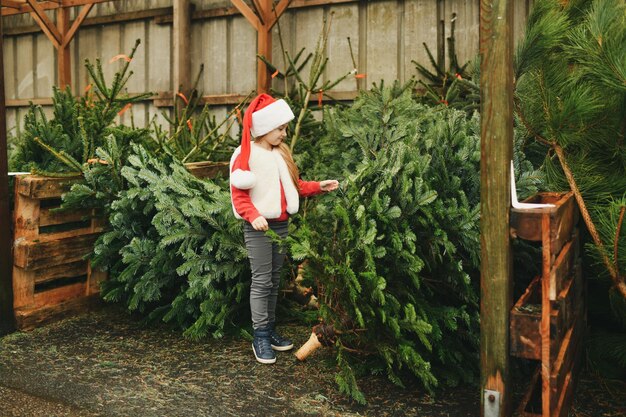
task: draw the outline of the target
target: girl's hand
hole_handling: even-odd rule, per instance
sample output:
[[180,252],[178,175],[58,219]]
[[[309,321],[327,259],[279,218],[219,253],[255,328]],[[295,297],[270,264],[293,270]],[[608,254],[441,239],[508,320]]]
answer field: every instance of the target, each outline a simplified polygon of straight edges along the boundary
[[258,216],[251,224],[254,229],[258,231],[267,231],[269,227],[267,220],[262,216]]
[[337,189],[340,183],[336,180],[323,180],[325,181],[320,181],[320,186],[322,191],[327,192],[332,191]]

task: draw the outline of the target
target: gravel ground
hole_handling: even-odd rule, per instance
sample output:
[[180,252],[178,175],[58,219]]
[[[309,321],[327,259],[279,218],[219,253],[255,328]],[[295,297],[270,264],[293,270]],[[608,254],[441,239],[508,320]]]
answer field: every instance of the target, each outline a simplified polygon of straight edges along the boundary
[[[116,306],[107,306],[101,309],[45,326],[30,332],[17,332],[0,338],[0,416],[142,416],[300,416],[313,415],[336,416],[479,416],[478,387],[466,387],[440,392],[433,398],[417,386],[409,386],[404,389],[391,385],[385,378],[373,377],[363,378],[359,383],[368,400],[366,407],[355,404],[336,392],[333,369],[329,367],[330,351],[317,352],[305,363],[298,362],[291,352],[279,352],[277,363],[271,366],[255,363],[248,340],[233,337],[195,341],[184,339],[179,332],[163,326],[146,326]],[[571,415],[576,417],[625,416],[626,385],[603,385],[593,378],[583,375]],[[289,325],[282,329],[298,345],[304,342],[310,330],[304,326]]]

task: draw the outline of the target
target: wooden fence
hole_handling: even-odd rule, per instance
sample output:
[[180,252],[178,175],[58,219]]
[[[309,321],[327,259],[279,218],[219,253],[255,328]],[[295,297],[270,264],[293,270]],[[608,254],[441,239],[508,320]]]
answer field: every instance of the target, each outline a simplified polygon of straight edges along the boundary
[[[273,49],[272,60],[280,69],[284,68],[278,31],[282,33],[284,48],[292,54],[303,48],[313,52],[324,19],[332,15],[332,25],[326,52],[330,60],[324,75],[325,79],[335,79],[354,68],[353,57],[359,72],[367,74],[367,78],[359,83],[353,78],[347,78],[333,90],[343,98],[353,97],[357,87],[366,88],[375,82],[405,81],[418,76],[412,60],[428,63],[424,42],[436,57],[447,60],[446,38],[450,35],[451,19],[456,23],[456,47],[460,63],[474,58],[478,51],[479,0],[293,0],[290,7],[273,30]],[[72,90],[81,95],[88,83],[84,60],[101,58],[105,74],[110,77],[119,69],[121,62],[109,63],[110,58],[121,53],[129,53],[137,37],[143,41],[130,67],[135,73],[128,85],[128,93],[151,91],[159,94],[155,99],[133,106],[132,117],[136,126],[144,126],[154,117],[163,122],[161,111],[169,112],[173,88],[172,75],[172,0],[119,0],[97,4],[79,30],[71,45],[72,61]],[[206,95],[245,95],[256,86],[256,32],[227,0],[195,0],[193,5],[190,47],[192,78],[198,74],[200,66],[204,63],[204,70],[198,88]],[[30,100],[40,105],[50,114],[51,91],[56,79],[56,56],[53,46],[28,14],[4,17],[4,47],[8,128],[13,134],[22,122]],[[516,5],[515,39],[520,38],[532,0],[520,0]],[[213,108],[217,117],[224,116],[229,109],[227,103]],[[131,111],[121,116],[122,123],[130,123]],[[78,10],[73,10],[71,18],[75,17]],[[352,45],[352,54],[348,42],[349,37]]]

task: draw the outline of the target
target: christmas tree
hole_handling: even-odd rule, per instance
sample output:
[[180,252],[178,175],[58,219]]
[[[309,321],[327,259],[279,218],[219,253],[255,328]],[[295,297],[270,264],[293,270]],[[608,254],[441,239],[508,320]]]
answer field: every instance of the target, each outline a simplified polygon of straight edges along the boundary
[[[320,156],[316,176],[339,177],[342,187],[338,196],[323,198],[298,219],[299,226],[291,239],[292,256],[297,260],[306,260],[305,277],[316,287],[321,304],[319,312],[324,323],[333,327],[338,371],[336,378],[340,389],[362,403],[364,399],[356,384],[356,375],[363,371],[386,373],[391,381],[401,385],[401,376],[406,373],[415,375],[427,389],[474,380],[477,370],[478,338],[479,212],[479,176],[480,140],[478,116],[467,119],[466,113],[443,106],[429,107],[419,104],[411,92],[413,84],[380,87],[361,94],[350,109],[328,111],[325,117],[328,132],[319,145]],[[517,152],[518,167],[528,168],[528,162]],[[527,174],[524,183],[532,181]]]
[[626,208],[626,153],[624,147],[624,137],[626,130],[626,5],[620,0],[581,0],[565,2],[543,0],[535,3],[529,20],[525,38],[520,44],[516,59],[516,115],[531,140],[526,148],[529,154],[540,155],[550,190],[573,190],[588,232],[587,254],[594,262],[586,262],[586,277],[600,276],[600,280],[591,280],[590,294],[599,294],[596,289],[608,287],[609,295],[591,302],[589,307],[592,314],[604,305],[610,305],[613,314],[599,313],[598,325],[610,328],[614,333],[610,343],[596,343],[594,349],[611,357],[612,373],[620,364],[622,375],[626,374],[626,232],[623,226],[623,219]]

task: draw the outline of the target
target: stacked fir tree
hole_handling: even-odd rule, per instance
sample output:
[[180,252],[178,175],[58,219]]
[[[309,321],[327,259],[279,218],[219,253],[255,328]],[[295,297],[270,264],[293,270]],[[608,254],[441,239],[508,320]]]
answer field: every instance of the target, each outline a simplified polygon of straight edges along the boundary
[[[401,376],[406,373],[415,375],[427,389],[471,381],[475,377],[478,351],[478,316],[477,283],[479,263],[479,176],[480,138],[478,116],[468,119],[465,113],[445,106],[429,107],[420,104],[411,94],[412,85],[396,86],[377,88],[361,94],[350,109],[330,111],[325,115],[327,134],[318,145],[322,155],[316,176],[341,178],[342,188],[338,196],[323,198],[318,206],[306,212],[292,242],[293,258],[307,260],[305,274],[316,286],[321,303],[320,315],[325,323],[333,326],[336,334],[337,381],[341,390],[360,401],[364,400],[354,377],[365,370],[386,373],[393,382],[401,384]],[[519,160],[518,165],[528,169],[527,162]]]

